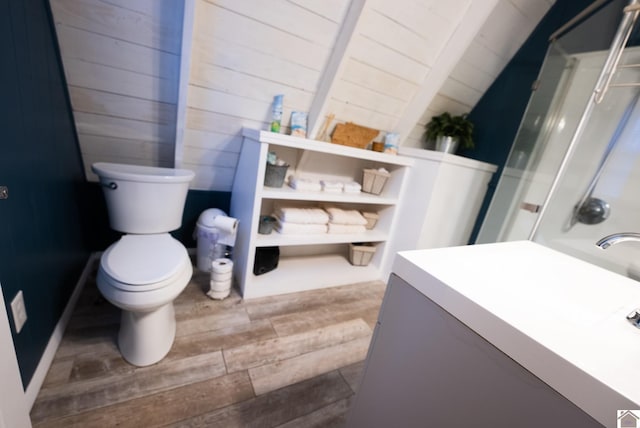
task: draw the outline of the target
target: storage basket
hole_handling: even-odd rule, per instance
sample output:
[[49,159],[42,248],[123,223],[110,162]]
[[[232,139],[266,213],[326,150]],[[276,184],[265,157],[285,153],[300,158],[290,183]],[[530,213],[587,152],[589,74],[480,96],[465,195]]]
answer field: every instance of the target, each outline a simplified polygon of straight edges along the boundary
[[365,225],[366,229],[370,230],[374,228],[380,216],[376,213],[370,212],[361,212],[362,216],[367,220],[367,224]]
[[352,265],[357,266],[367,266],[370,262],[376,250],[375,244],[365,243],[351,243],[349,250],[349,261]]
[[374,194],[379,195],[382,191],[386,183],[388,178],[390,177],[390,173],[384,170],[370,169],[363,169],[363,178],[362,191],[365,192]]
[[266,167],[264,183],[265,186],[279,188],[283,186],[285,178],[289,165],[276,165],[268,163],[267,162]]

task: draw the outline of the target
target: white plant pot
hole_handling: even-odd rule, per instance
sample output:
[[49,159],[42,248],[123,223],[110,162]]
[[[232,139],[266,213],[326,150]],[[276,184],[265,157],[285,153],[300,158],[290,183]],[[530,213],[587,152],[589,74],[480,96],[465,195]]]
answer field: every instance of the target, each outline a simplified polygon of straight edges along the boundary
[[457,150],[459,142],[459,138],[448,136],[440,136],[436,138],[436,150],[442,152],[454,154]]

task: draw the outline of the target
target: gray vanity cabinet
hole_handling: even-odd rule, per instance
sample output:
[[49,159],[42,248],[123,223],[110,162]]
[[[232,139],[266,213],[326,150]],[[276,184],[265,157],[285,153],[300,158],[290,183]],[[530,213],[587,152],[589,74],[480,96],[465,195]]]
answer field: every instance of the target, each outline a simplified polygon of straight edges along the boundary
[[521,428],[562,427],[602,427],[597,421],[433,302],[394,273],[390,279],[361,380],[348,416],[347,428],[431,427],[438,428],[454,427]]

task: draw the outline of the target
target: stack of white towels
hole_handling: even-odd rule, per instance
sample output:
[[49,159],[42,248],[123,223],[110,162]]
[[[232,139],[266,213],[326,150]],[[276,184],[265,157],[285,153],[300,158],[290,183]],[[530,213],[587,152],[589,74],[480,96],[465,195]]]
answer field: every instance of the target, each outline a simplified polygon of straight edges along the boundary
[[367,221],[358,210],[344,210],[339,208],[331,207],[332,208],[325,208],[329,216],[328,233],[337,234],[356,234],[365,233]]
[[333,234],[356,234],[365,233],[367,221],[358,210],[348,210],[332,207],[324,209],[320,208],[306,208],[280,207],[272,214],[277,220],[275,226],[275,230],[282,234],[297,234],[301,235],[330,233]]
[[361,193],[361,184],[354,181],[345,182],[336,180],[319,180],[308,178],[300,178],[290,175],[288,183],[291,188],[300,191],[322,191],[330,193]]
[[320,181],[307,178],[298,178],[294,176],[290,176],[288,183],[290,187],[296,190],[301,191],[321,191],[322,187]]
[[329,214],[321,208],[304,208],[282,207],[276,210],[273,215],[277,220],[275,226],[275,230],[282,234],[322,234],[327,232],[327,224],[329,220]]
[[321,180],[320,183],[323,191],[331,193],[360,193],[361,189],[361,185],[354,181],[347,182],[337,181]]

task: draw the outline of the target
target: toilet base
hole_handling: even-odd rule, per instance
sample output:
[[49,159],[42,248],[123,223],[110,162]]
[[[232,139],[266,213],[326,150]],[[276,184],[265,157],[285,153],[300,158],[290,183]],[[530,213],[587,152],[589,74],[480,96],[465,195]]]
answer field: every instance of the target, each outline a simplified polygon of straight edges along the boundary
[[142,367],[156,363],[164,358],[171,349],[175,337],[176,325],[173,301],[150,312],[134,312],[122,310],[120,328],[118,336],[118,343],[120,351],[124,359],[131,364]]

